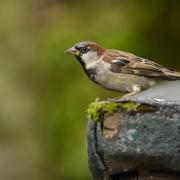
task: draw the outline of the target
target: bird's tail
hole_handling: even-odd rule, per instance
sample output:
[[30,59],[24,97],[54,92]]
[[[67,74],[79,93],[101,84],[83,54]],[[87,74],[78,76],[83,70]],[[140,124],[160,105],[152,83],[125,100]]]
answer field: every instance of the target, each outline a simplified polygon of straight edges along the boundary
[[166,77],[170,80],[180,80],[180,73],[178,72],[167,69],[163,69],[163,72]]

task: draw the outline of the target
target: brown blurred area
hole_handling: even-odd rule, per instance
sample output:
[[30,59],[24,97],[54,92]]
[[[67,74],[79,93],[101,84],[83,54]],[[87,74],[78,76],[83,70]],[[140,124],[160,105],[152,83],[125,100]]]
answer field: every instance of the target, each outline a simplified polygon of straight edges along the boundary
[[180,71],[180,1],[167,1],[161,0],[157,1],[125,0],[84,1],[80,0],[76,1],[46,0],[1,0],[0,3],[0,160],[0,179],[5,180],[53,180],[59,179],[64,180],[81,180],[90,179],[88,168],[86,148],[86,130],[87,124],[85,110],[90,102],[97,97],[101,99],[117,96],[117,93],[109,92],[98,87],[89,81],[76,61],[71,57],[64,54],[64,51],[75,43],[85,40],[89,40],[97,42],[108,48],[120,49],[131,52],[166,66]]

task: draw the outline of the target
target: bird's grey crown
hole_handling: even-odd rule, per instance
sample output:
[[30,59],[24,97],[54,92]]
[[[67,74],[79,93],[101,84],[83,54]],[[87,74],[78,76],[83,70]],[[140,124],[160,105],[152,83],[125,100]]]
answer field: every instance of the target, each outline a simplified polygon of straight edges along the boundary
[[76,48],[84,47],[91,44],[97,44],[91,41],[84,41],[76,44],[75,45]]

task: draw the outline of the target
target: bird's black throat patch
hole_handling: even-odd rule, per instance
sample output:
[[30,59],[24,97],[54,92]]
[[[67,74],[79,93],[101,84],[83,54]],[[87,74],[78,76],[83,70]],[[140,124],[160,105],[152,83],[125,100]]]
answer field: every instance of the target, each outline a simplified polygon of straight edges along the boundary
[[96,80],[96,70],[94,69],[87,69],[89,70],[86,69],[85,71],[88,76],[90,80],[95,81],[93,82],[97,83]]
[[96,83],[97,83],[96,80],[96,70],[94,69],[86,69],[86,65],[83,60],[82,60],[80,56],[76,56],[77,60],[79,61],[82,66],[85,73],[86,73],[90,80],[91,80]]

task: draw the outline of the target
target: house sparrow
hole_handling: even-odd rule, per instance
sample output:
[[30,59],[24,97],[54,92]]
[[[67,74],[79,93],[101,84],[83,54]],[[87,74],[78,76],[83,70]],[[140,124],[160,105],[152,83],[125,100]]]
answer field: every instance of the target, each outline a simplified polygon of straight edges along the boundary
[[137,56],[133,54],[117,50],[107,49],[103,48],[99,45],[93,42],[81,42],[76,44],[65,52],[69,54],[75,56],[82,66],[85,72],[89,78],[91,80],[102,87],[110,90],[123,92],[128,93],[124,96],[120,98],[114,99],[118,101],[125,100],[129,100],[130,97],[135,94],[149,88],[154,85],[160,80],[180,80],[180,73],[166,68],[158,64],[143,58]]

